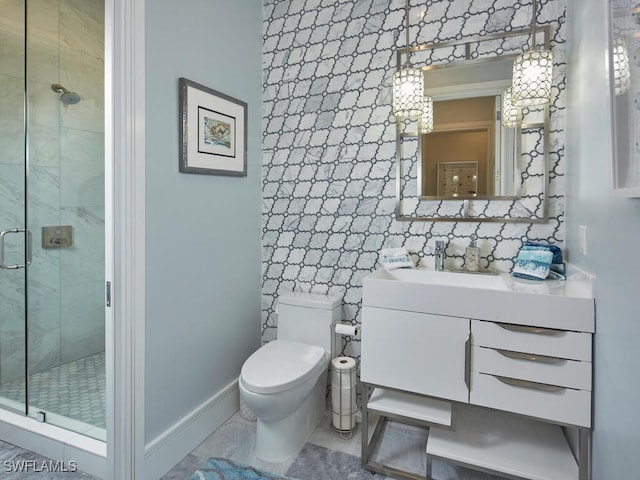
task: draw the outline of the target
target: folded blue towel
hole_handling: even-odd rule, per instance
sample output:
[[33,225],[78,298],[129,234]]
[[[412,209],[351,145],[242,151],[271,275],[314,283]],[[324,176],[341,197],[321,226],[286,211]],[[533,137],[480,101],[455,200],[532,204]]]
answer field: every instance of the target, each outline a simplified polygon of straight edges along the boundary
[[553,256],[552,263],[557,264],[563,264],[563,259],[562,250],[558,246],[549,244],[545,244],[537,242],[527,241],[524,246],[524,248],[531,247],[540,247],[548,250],[552,252]]
[[565,279],[565,268],[563,260],[562,250],[558,246],[554,245],[528,241],[524,245],[523,249],[527,250],[534,249],[542,249],[551,251],[553,253],[553,257],[550,268],[549,278],[554,279]]
[[526,249],[522,248],[517,256],[515,265],[512,271],[512,276],[517,277],[534,280],[545,280],[549,274],[553,255],[552,251],[541,249]]

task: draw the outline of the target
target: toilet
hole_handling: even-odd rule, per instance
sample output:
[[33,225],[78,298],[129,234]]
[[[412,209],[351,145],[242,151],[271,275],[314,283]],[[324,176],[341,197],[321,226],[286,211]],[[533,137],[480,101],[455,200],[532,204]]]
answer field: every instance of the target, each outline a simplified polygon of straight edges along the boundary
[[241,370],[239,385],[241,398],[257,418],[257,428],[255,454],[259,459],[269,462],[280,462],[298,453],[311,433],[317,426],[324,412],[327,380],[327,371],[331,353],[332,324],[341,320],[341,298],[318,294],[293,292],[279,295],[277,310],[278,316],[277,339],[264,345],[246,360]]

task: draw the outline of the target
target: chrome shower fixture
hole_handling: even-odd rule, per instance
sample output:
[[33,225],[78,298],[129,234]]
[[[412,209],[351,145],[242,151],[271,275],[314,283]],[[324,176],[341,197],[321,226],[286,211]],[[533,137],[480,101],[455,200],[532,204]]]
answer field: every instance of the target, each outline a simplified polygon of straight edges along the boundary
[[60,84],[56,83],[51,85],[51,90],[57,93],[61,94],[60,99],[63,103],[67,105],[71,105],[79,103],[81,99],[80,95],[78,93],[70,91]]

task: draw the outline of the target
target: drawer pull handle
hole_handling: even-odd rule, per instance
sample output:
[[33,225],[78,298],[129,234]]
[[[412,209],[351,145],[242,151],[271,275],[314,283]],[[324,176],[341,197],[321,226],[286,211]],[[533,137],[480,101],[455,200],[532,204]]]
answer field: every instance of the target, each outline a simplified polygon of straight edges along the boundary
[[556,364],[566,362],[566,359],[555,357],[531,354],[506,350],[498,349],[497,351],[504,356],[510,358],[530,361],[542,363],[552,364]]
[[548,392],[556,392],[566,390],[566,387],[561,387],[535,382],[494,375],[495,378],[508,385],[513,386],[532,389]]
[[464,379],[468,390],[470,389],[470,385],[471,367],[470,363],[471,357],[471,333],[469,333],[465,342],[465,364]]
[[554,336],[559,335],[566,333],[565,331],[545,328],[539,327],[533,327],[520,325],[501,323],[495,323],[499,326],[504,329],[511,331],[526,333],[529,333]]

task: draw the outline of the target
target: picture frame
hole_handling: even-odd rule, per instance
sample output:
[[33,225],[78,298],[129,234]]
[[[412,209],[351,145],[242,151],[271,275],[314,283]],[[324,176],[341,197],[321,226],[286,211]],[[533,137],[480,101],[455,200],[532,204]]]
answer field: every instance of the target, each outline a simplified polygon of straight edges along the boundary
[[215,90],[181,77],[179,81],[180,151],[179,172],[212,175],[247,176],[247,104],[239,100]]
[[612,141],[611,189],[612,196],[621,197],[640,198],[640,151],[636,144],[640,131],[640,112],[636,105],[636,99],[640,92],[640,65],[635,61],[631,61],[630,55],[640,49],[640,42],[637,18],[640,14],[640,8],[631,6],[628,1],[616,0],[609,0],[609,64],[612,130]]

